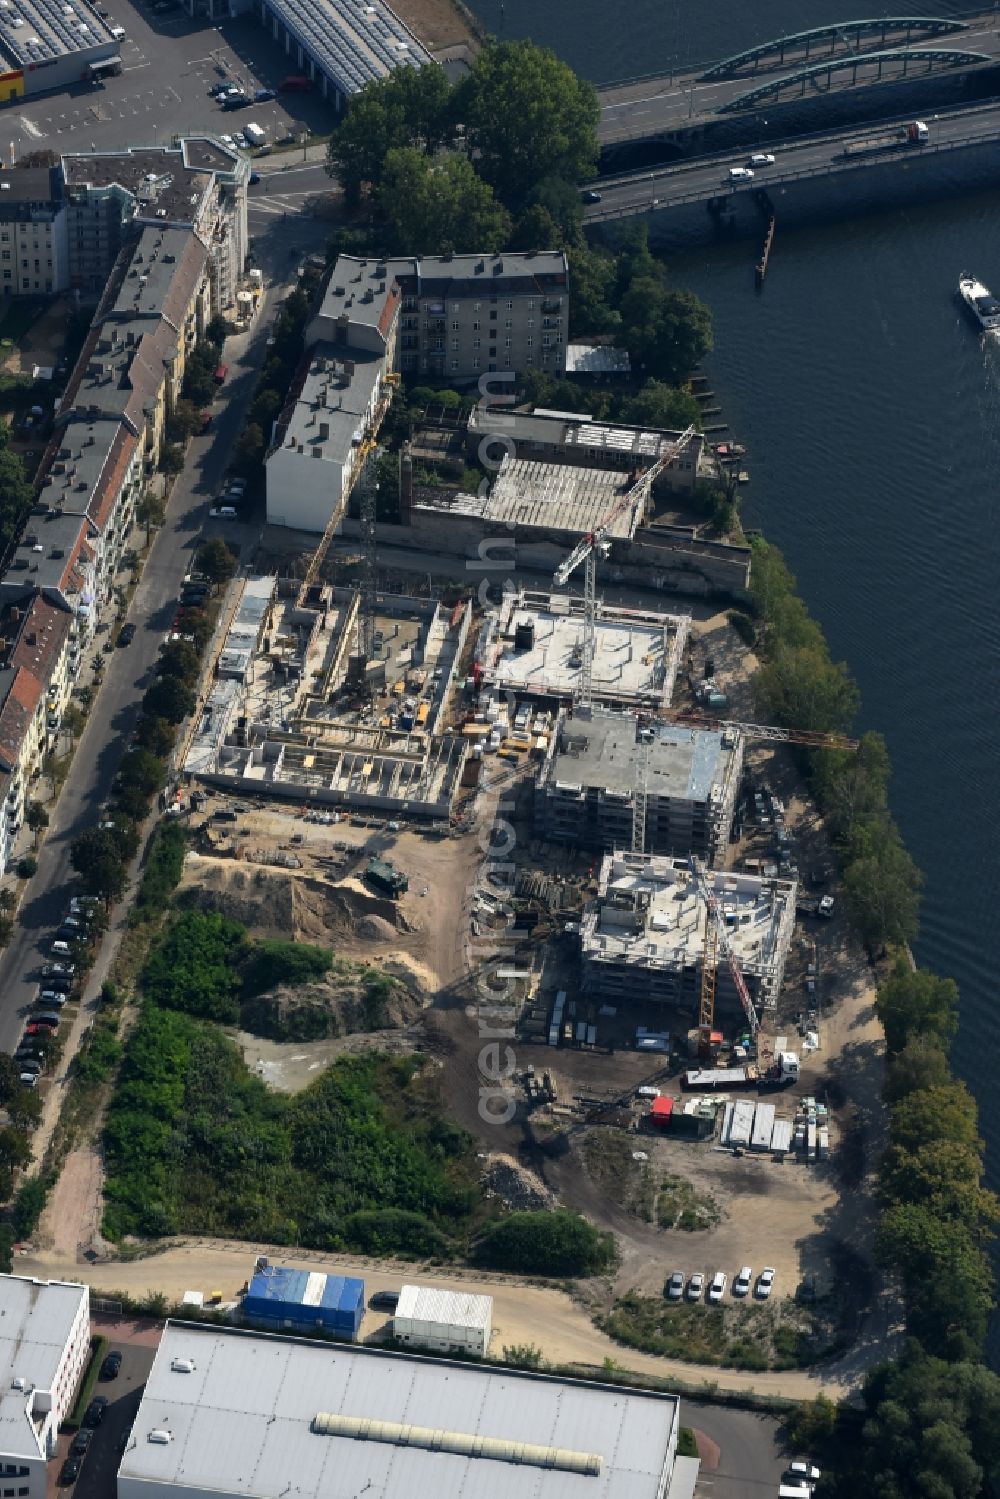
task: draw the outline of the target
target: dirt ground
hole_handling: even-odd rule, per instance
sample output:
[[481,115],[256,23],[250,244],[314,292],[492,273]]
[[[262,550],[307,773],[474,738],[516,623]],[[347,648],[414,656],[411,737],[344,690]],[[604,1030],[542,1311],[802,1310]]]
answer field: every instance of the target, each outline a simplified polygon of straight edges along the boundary
[[73,309],[69,298],[60,297],[45,309],[23,336],[5,363],[5,368],[18,373],[31,374],[33,366],[54,366],[62,355],[65,343],[67,318]]
[[479,43],[472,17],[463,6],[452,0],[399,0],[395,10],[438,61],[448,60],[440,55],[447,52],[449,58],[467,53],[469,59],[478,51]]

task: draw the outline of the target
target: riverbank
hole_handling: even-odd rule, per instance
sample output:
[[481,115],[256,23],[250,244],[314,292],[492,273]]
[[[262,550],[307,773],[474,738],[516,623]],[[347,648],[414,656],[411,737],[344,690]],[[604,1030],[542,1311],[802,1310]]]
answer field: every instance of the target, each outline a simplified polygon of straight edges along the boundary
[[485,36],[485,29],[462,0],[393,0],[393,8],[438,62],[471,61],[478,51]]

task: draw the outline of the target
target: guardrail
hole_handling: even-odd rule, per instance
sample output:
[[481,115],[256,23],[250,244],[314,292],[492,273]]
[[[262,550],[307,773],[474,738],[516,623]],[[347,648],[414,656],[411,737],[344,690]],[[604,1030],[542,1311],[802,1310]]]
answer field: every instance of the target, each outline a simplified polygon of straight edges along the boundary
[[[902,146],[895,152],[878,152],[851,158],[835,156],[828,161],[811,167],[768,175],[765,185],[770,191],[791,182],[840,174],[844,172],[861,170],[873,164],[884,164],[890,160],[918,160],[975,145],[984,145],[1000,142],[1000,118],[990,132],[909,148]],[[729,195],[734,191],[753,191],[753,186],[735,187],[721,181],[717,189],[702,188],[666,197],[656,195],[621,208],[596,211],[586,215],[585,223],[608,222],[646,212],[676,207]],[[705,170],[706,162],[702,159],[696,169]]]

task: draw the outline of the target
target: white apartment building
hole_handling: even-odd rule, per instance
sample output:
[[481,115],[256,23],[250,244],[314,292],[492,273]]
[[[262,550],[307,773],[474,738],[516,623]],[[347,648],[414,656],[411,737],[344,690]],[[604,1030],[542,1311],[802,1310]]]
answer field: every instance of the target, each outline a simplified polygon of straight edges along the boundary
[[59,1425],[71,1409],[90,1353],[89,1288],[84,1285],[0,1275],[0,1499],[46,1499],[48,1463],[55,1454]]

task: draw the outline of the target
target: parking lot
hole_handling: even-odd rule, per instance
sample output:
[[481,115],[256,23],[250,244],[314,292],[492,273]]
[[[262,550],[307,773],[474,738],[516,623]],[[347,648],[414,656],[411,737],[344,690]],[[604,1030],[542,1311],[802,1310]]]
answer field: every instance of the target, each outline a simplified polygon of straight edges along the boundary
[[156,15],[145,1],[108,0],[112,21],[123,26],[127,35],[122,47],[123,72],[97,88],[84,84],[43,96],[14,101],[0,118],[5,157],[11,142],[16,160],[31,151],[83,149],[110,150],[168,142],[176,132],[203,130],[232,133],[249,119],[262,126],[269,141],[330,129],[336,118],[331,108],[316,94],[291,94],[225,114],[207,92],[223,75],[244,85],[251,94],[261,87],[277,88],[290,69],[289,58],[250,15],[210,25],[204,18],[192,20],[180,8]]
[[75,1499],[107,1499],[114,1494],[116,1477],[126,1439],[131,1430],[140,1401],[142,1389],[149,1374],[162,1328],[146,1323],[107,1320],[96,1315],[92,1319],[93,1331],[107,1338],[107,1351],[114,1349],[122,1353],[121,1369],[115,1380],[97,1380],[93,1394],[106,1397],[110,1403],[100,1424],[95,1430],[78,1479],[71,1485],[62,1485],[59,1480],[65,1458],[72,1443],[74,1433],[63,1433],[59,1438],[56,1457],[48,1465],[47,1499],[65,1496]]

